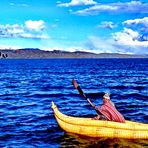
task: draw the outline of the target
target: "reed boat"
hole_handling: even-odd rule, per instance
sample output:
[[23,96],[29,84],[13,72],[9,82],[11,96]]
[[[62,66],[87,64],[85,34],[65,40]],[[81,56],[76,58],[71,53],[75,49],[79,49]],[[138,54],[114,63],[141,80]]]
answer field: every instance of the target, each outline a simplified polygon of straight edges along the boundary
[[52,107],[54,114],[55,117],[60,127],[65,131],[71,133],[73,133],[85,136],[94,137],[100,137],[117,138],[136,139],[148,139],[148,124],[144,123],[135,122],[126,120],[126,122],[124,123],[122,123],[110,121],[94,120],[90,118],[85,118],[68,116],[60,112],[57,106],[52,101]]

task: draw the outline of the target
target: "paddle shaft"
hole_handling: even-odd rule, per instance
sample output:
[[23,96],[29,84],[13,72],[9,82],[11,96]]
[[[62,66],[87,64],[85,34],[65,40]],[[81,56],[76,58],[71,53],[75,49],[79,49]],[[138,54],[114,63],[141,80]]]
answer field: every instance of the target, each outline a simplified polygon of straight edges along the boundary
[[74,86],[78,91],[82,97],[84,97],[95,110],[96,110],[96,109],[95,105],[91,102],[89,98],[86,97],[86,96],[76,81],[77,80],[72,80],[72,82]]

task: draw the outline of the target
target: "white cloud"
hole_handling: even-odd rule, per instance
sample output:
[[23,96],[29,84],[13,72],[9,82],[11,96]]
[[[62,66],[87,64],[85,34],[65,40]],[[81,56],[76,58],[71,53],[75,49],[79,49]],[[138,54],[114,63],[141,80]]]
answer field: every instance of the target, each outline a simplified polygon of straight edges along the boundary
[[[100,37],[93,36],[89,37],[87,42],[86,43],[86,47],[91,50],[96,51],[99,53],[106,52],[114,53],[137,54],[148,54],[148,17],[143,17],[145,18],[139,18],[131,20],[127,20],[122,23],[124,26],[123,30],[113,33],[111,37],[107,39],[108,38],[104,39]],[[109,24],[106,21],[105,23],[101,23],[101,24],[103,27],[107,24]]]
[[88,50],[93,51],[97,53],[112,53],[116,51],[113,46],[111,41],[109,40],[111,39],[105,39],[105,43],[104,40],[102,38],[94,36],[90,36],[85,44],[85,45]]
[[135,30],[139,33],[139,35],[137,39],[137,40],[142,42],[143,41],[148,41],[148,17],[143,17],[145,18],[139,18],[131,20],[127,20],[123,22],[123,25],[128,28]]
[[122,23],[125,25],[130,25],[139,24],[143,24],[148,27],[148,17],[143,17],[145,18],[131,20],[127,20]]
[[76,11],[75,14],[82,15],[96,15],[102,12],[121,13],[148,13],[148,5],[147,3],[143,3],[139,1],[133,1],[129,2],[123,2],[125,3],[121,2],[113,3],[103,4],[99,3],[91,7],[84,9]]
[[124,35],[119,39],[121,40],[115,40],[112,38],[107,39],[103,39],[99,37],[93,36],[89,37],[87,42],[86,43],[86,47],[87,49],[96,53],[113,53],[130,54],[148,54],[148,43],[144,42],[143,43],[136,40],[137,41],[133,41],[129,36],[127,37],[125,37]]
[[19,33],[20,34],[24,33],[24,31],[23,26],[16,24],[12,25],[8,24],[6,25],[0,25],[0,37],[17,37]]
[[19,46],[7,45],[0,45],[0,50],[11,49],[11,50],[15,50],[23,48],[24,47]]
[[97,28],[105,28],[112,29],[118,26],[112,22],[103,21],[105,22],[100,22],[102,23],[98,25]]
[[30,5],[23,3],[9,3],[10,6],[18,7],[16,6],[21,7],[28,7]]
[[31,30],[40,31],[42,31],[45,27],[45,22],[43,20],[35,21],[29,20],[25,22],[26,29],[27,28]]
[[76,6],[83,5],[93,5],[98,3],[93,0],[72,0],[72,1],[68,3],[64,3],[58,2],[57,6],[64,7]]
[[139,39],[141,35],[137,32],[132,30],[133,29],[123,28],[125,29],[121,32],[118,32],[113,34],[113,38],[116,42],[116,44],[119,48],[119,46],[123,48],[124,49],[125,47],[126,51],[128,49],[132,50],[133,53],[137,53],[142,54],[140,53],[147,54],[148,54],[148,41],[139,41]]
[[125,29],[121,32],[117,32],[113,34],[113,38],[114,40],[119,42],[123,44],[130,45],[134,44],[134,43],[138,37],[139,36],[138,32],[132,30],[127,28],[123,28]]
[[[142,18],[140,19],[128,20],[123,22],[123,26],[124,24],[125,26],[122,31],[118,32],[112,34],[112,37],[107,39],[103,39],[99,37],[93,36],[89,37],[88,41],[86,43],[87,48],[98,53],[106,52],[110,53],[114,53],[137,54],[148,54],[148,33],[144,31],[140,31],[145,29],[148,27],[147,24],[147,18]],[[127,26],[128,24],[128,28]]]
[[107,11],[105,12],[110,11],[115,11],[119,8],[117,6],[113,6],[107,5],[99,4],[94,6],[93,6],[89,8],[83,9],[85,10],[79,10],[75,12],[75,14],[84,15],[95,15],[101,12]]
[[47,34],[44,33],[45,25],[44,21],[40,20],[38,21],[34,21],[30,20],[23,23],[26,25],[22,25],[16,24],[12,25],[8,24],[4,25],[0,25],[0,37],[3,38],[26,38],[41,39],[45,39],[49,38]]

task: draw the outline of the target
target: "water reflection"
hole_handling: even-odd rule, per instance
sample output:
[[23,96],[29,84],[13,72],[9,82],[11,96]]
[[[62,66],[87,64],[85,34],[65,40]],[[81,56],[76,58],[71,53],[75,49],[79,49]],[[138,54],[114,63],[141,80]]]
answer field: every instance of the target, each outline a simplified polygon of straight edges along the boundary
[[78,135],[69,133],[64,133],[64,135],[60,137],[60,147],[63,148],[81,148],[126,148],[144,148],[148,147],[148,141],[143,139],[139,140],[120,139],[114,138],[92,138]]

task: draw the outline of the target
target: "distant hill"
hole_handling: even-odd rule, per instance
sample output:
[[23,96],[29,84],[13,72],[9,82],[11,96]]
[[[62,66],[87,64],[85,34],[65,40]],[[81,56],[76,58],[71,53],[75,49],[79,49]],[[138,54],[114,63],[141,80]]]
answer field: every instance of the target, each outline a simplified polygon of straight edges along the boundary
[[37,48],[24,48],[26,49],[9,50],[11,49],[0,50],[0,58],[2,59],[6,58],[9,59],[39,59],[56,58],[148,58],[148,55],[135,55],[127,54],[109,53],[103,53],[97,54],[89,52],[79,51],[71,52],[58,50],[48,51],[41,50]]

